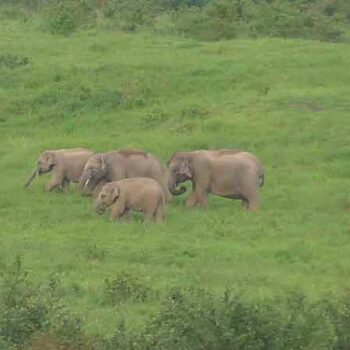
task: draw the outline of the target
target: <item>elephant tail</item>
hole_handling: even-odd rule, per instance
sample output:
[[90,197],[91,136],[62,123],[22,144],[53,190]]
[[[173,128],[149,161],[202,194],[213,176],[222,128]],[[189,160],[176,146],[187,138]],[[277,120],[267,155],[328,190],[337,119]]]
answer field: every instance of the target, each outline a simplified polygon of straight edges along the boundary
[[164,193],[162,193],[162,195],[159,201],[159,204],[156,213],[155,218],[158,223],[164,222],[164,221],[166,214],[166,207],[167,199]]
[[162,195],[160,201],[161,206],[164,208],[166,204],[169,200],[166,193],[163,191],[162,190]]
[[260,184],[259,182],[259,187],[263,187],[265,183],[265,174],[261,174],[259,178]]

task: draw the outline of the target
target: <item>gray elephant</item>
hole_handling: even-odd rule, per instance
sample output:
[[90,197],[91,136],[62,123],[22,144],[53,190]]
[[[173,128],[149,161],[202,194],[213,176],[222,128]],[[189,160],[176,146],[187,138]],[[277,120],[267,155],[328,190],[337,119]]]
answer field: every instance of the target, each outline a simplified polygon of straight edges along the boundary
[[165,199],[164,192],[158,182],[151,178],[135,177],[133,178],[125,179],[108,183],[104,185],[95,202],[95,209],[98,214],[103,214],[107,207],[111,206],[110,221],[113,221],[125,215],[131,210],[145,213],[145,218],[144,222],[155,221],[156,223],[160,223],[164,221],[165,211]]
[[264,185],[264,170],[260,162],[253,154],[237,150],[219,150],[209,151],[201,150],[192,152],[178,152],[174,154],[168,162],[169,174],[168,186],[170,191],[173,195],[180,195],[187,191],[183,185],[179,190],[177,186],[181,183],[188,181],[192,181],[193,191],[187,202],[188,207],[192,207],[198,204],[207,207],[208,203],[206,194],[210,193],[227,198],[242,200],[244,207],[248,210],[254,210],[258,208],[259,204],[259,200],[258,189]]
[[81,148],[73,148],[75,149],[59,150],[46,150],[40,155],[37,161],[37,165],[24,187],[28,187],[36,177],[47,173],[52,172],[52,179],[45,185],[45,191],[51,191],[55,188],[60,187],[66,194],[69,190],[69,182],[78,182],[83,171],[85,165],[88,160],[94,153],[93,151]]
[[91,157],[86,164],[80,179],[80,183],[84,188],[84,194],[89,195],[93,193],[96,198],[103,185],[109,182],[120,180],[125,178],[140,177],[146,177],[155,179],[160,184],[164,191],[167,201],[170,200],[170,194],[167,186],[163,167],[159,159],[152,154],[141,150],[127,149],[123,150],[117,150],[105,153],[96,154]]

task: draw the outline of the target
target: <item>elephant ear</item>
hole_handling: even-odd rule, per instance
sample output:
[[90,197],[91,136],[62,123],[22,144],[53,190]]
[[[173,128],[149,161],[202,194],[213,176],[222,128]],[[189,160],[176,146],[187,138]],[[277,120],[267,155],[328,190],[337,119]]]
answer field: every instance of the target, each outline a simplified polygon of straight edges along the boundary
[[185,175],[188,178],[192,178],[192,168],[189,160],[187,159],[185,159],[180,163],[179,168],[179,172],[181,175]]
[[51,167],[55,165],[56,163],[56,158],[54,152],[49,151],[45,151],[44,153],[44,157],[46,161],[48,166]]
[[101,169],[103,173],[105,173],[107,168],[106,165],[105,160],[103,155],[101,155]]
[[120,190],[118,186],[116,186],[113,188],[112,195],[113,201],[117,201],[115,200],[119,197],[120,193]]

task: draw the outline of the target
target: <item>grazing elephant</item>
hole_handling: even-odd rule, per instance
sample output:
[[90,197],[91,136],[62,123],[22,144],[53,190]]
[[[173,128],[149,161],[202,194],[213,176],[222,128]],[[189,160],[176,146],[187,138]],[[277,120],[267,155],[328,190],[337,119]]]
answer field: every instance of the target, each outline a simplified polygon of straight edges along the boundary
[[258,159],[251,153],[235,150],[228,150],[202,151],[190,152],[178,152],[174,154],[168,162],[169,174],[168,186],[170,191],[173,195],[180,195],[187,191],[183,185],[180,189],[175,188],[181,183],[190,180],[193,186],[193,191],[187,202],[188,207],[192,207],[199,204],[207,208],[207,194],[210,193],[220,196],[233,199],[240,199],[247,210],[254,210],[258,208],[258,188],[263,186],[264,182],[264,170]]
[[152,220],[158,223],[164,222],[165,210],[165,196],[162,188],[155,179],[140,177],[135,177],[111,182],[104,185],[95,202],[95,209],[98,214],[103,214],[107,207],[111,206],[110,221],[120,218],[126,214],[130,210],[141,212],[145,213],[145,218],[144,222],[146,223]]
[[40,155],[37,161],[37,166],[24,186],[27,187],[31,184],[35,177],[52,171],[53,175],[51,180],[45,185],[45,191],[50,191],[59,186],[66,194],[69,190],[69,185],[70,181],[74,182],[78,182],[83,171],[85,165],[88,160],[94,153],[93,151],[81,148],[73,148],[75,149],[59,150],[46,150]]
[[127,150],[118,150],[105,153],[96,154],[91,157],[86,164],[80,179],[80,183],[84,188],[84,194],[89,195],[93,193],[96,197],[104,184],[108,182],[120,180],[125,178],[140,177],[146,177],[155,179],[160,184],[164,191],[167,202],[170,200],[170,194],[166,182],[163,167],[159,159],[152,154],[141,150],[125,149]]

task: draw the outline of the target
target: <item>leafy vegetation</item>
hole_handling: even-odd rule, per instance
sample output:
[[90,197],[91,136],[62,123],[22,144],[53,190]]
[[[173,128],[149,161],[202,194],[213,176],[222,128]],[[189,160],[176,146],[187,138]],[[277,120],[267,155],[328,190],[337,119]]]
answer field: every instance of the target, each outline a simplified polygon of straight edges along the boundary
[[[241,296],[232,294],[227,289],[223,296],[214,295],[199,289],[182,290],[173,288],[164,299],[161,308],[155,317],[147,322],[142,330],[135,332],[126,327],[125,321],[122,317],[112,336],[107,338],[102,336],[87,336],[82,331],[83,319],[68,313],[62,303],[60,286],[57,279],[51,278],[46,286],[34,287],[21,265],[21,260],[17,258],[15,264],[7,269],[3,282],[0,300],[1,307],[0,326],[1,346],[8,349],[22,348],[39,349],[43,348],[60,349],[100,349],[104,350],[115,349],[177,349],[181,350],[210,349],[288,349],[347,349],[349,344],[348,327],[350,319],[350,305],[347,297],[336,303],[327,298],[311,304],[301,293],[292,293],[281,299],[256,302],[246,302]],[[118,295],[118,304],[127,300],[135,302],[140,290],[146,291],[141,285],[135,282],[133,276],[123,273],[112,284],[108,281],[106,291],[109,299],[112,289],[114,295]]]
[[39,12],[44,21],[43,28],[48,29],[52,34],[69,35],[79,29],[89,27],[98,27],[111,30],[133,31],[146,28],[162,33],[185,35],[199,39],[208,40],[215,40],[228,39],[239,37],[264,37],[269,36],[314,39],[326,41],[340,41],[345,39],[344,35],[348,29],[350,21],[350,6],[348,0],[298,0],[294,1],[284,0],[136,0],[52,0],[48,1],[40,0],[23,1],[18,0],[16,5],[21,4],[26,13],[21,12],[25,18]]

